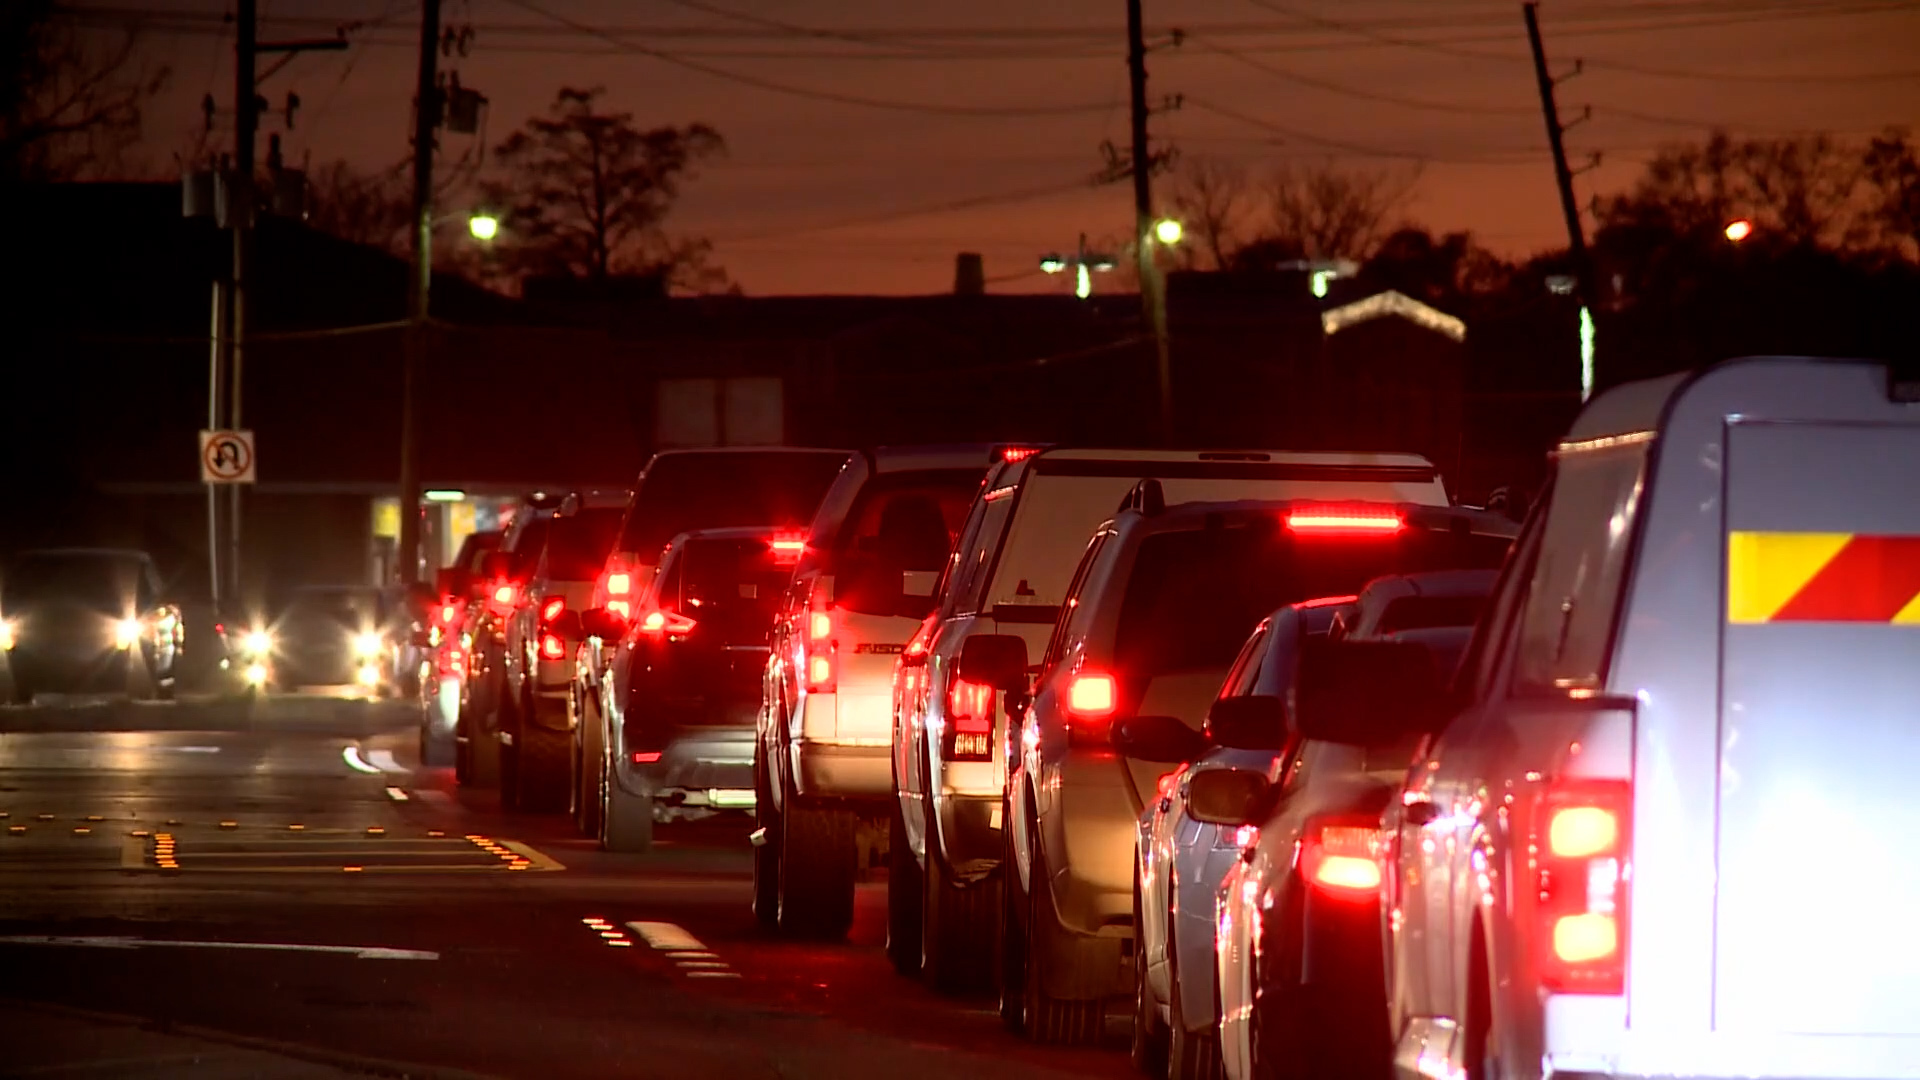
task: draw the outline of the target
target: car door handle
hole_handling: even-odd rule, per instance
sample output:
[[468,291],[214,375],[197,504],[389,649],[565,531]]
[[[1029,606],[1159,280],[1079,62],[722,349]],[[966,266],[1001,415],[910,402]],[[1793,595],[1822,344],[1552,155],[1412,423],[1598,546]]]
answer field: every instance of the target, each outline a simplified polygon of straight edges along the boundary
[[1438,808],[1430,801],[1424,799],[1405,804],[1403,808],[1403,817],[1406,823],[1417,827],[1426,825],[1439,816]]

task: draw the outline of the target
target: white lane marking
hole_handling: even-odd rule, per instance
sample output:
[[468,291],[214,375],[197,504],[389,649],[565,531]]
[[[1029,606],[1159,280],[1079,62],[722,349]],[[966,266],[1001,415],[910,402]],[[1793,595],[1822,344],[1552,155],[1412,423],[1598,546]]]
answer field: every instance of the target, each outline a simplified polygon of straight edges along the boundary
[[406,773],[411,771],[398,764],[391,751],[384,749],[376,749],[367,754],[367,760],[383,772],[394,773]]
[[397,802],[404,802],[409,801],[410,795],[404,790],[395,786],[388,786],[385,790],[389,798]]
[[0,937],[0,944],[61,946],[130,949],[147,947],[188,948],[319,953],[350,955],[360,959],[412,960],[438,960],[439,952],[370,946],[345,946],[279,943],[157,940],[118,936],[63,936],[25,935],[21,936]]
[[625,924],[657,951],[708,951],[706,946],[684,929],[673,923],[635,921]]
[[359,747],[355,745],[350,745],[342,749],[342,756],[347,766],[361,773],[376,774],[380,772],[378,768],[367,763],[361,756]]
[[216,746],[179,746],[166,748],[176,752],[189,753],[216,753],[221,752],[222,747]]
[[498,841],[499,845],[526,859],[534,869],[545,871],[557,871],[565,869],[564,865],[524,843],[512,840]]

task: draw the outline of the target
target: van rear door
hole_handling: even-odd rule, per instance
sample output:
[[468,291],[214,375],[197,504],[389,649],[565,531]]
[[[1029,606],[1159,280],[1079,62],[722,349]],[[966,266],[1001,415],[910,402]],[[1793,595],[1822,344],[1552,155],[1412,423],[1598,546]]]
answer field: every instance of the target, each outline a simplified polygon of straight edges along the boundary
[[1731,424],[1727,446],[1727,580],[1721,676],[1714,1024],[1720,1031],[1816,1035],[1920,1035],[1920,937],[1913,924],[1920,907],[1920,852],[1913,839],[1911,795],[1920,755],[1920,428],[1918,424],[1745,423]]

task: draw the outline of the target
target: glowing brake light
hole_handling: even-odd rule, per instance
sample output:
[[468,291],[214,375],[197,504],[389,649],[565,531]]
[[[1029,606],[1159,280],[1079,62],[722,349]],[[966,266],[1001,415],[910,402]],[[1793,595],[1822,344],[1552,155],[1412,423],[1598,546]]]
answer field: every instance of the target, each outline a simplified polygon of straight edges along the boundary
[[518,587],[511,583],[500,583],[493,591],[492,598],[495,605],[503,607],[512,607],[517,603]]
[[608,575],[606,582],[606,589],[609,594],[615,596],[625,596],[630,593],[632,586],[632,576],[625,572],[615,572]]
[[443,625],[450,626],[455,622],[459,614],[459,605],[455,602],[448,602],[441,605],[440,614],[440,621]]
[[786,565],[796,563],[806,548],[806,537],[791,533],[779,533],[768,543],[776,564]]
[[817,642],[824,641],[831,637],[833,626],[831,617],[828,613],[821,611],[815,611],[810,614],[808,624],[808,636],[810,641]]
[[676,636],[690,633],[697,625],[695,620],[674,612],[656,609],[648,612],[640,619],[639,628],[642,632],[652,634],[663,634]]
[[1404,518],[1398,510],[1382,506],[1349,505],[1333,506],[1297,507],[1287,512],[1285,519],[1287,527],[1294,532],[1385,535],[1399,532],[1404,526]]
[[566,603],[563,597],[553,597],[544,602],[540,614],[540,621],[544,623],[551,623],[561,615],[566,609]]
[[1371,824],[1345,823],[1328,823],[1309,830],[1301,842],[1299,864],[1302,877],[1313,886],[1327,893],[1352,899],[1376,899],[1382,880],[1379,853],[1378,829]]
[[553,661],[561,660],[565,655],[565,642],[559,637],[549,632],[542,634],[540,638],[539,651],[542,659]]
[[1623,992],[1628,908],[1631,787],[1626,780],[1578,780],[1557,781],[1542,792],[1536,805],[1531,841],[1542,952],[1539,965],[1543,984],[1552,992],[1618,995]]
[[956,679],[950,684],[948,698],[948,718],[956,731],[970,733],[991,732],[994,718],[994,688],[988,684]]
[[816,653],[809,657],[807,668],[807,681],[809,690],[815,692],[826,692],[831,690],[834,684],[834,678],[831,658],[825,654]]
[[1039,452],[1039,447],[1018,447],[1010,446],[1002,449],[1002,460],[1008,463],[1015,463],[1026,460]]
[[1117,707],[1117,688],[1113,676],[1104,674],[1078,674],[1072,677],[1067,690],[1067,708],[1075,717],[1099,718],[1111,715]]

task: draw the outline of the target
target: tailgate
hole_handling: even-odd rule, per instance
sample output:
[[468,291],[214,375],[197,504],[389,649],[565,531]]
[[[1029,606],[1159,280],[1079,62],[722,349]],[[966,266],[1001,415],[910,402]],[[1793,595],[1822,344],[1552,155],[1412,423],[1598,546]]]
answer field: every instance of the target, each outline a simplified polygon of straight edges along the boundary
[[1920,1035],[1920,937],[1911,929],[1920,905],[1920,856],[1907,830],[1907,796],[1920,755],[1920,432],[1920,425],[1733,424],[1728,440],[1728,589],[1722,660],[1715,1027],[1795,1034]]
[[894,665],[920,624],[918,619],[856,613],[845,608],[833,608],[836,674],[836,735],[842,739],[892,740],[892,678]]

